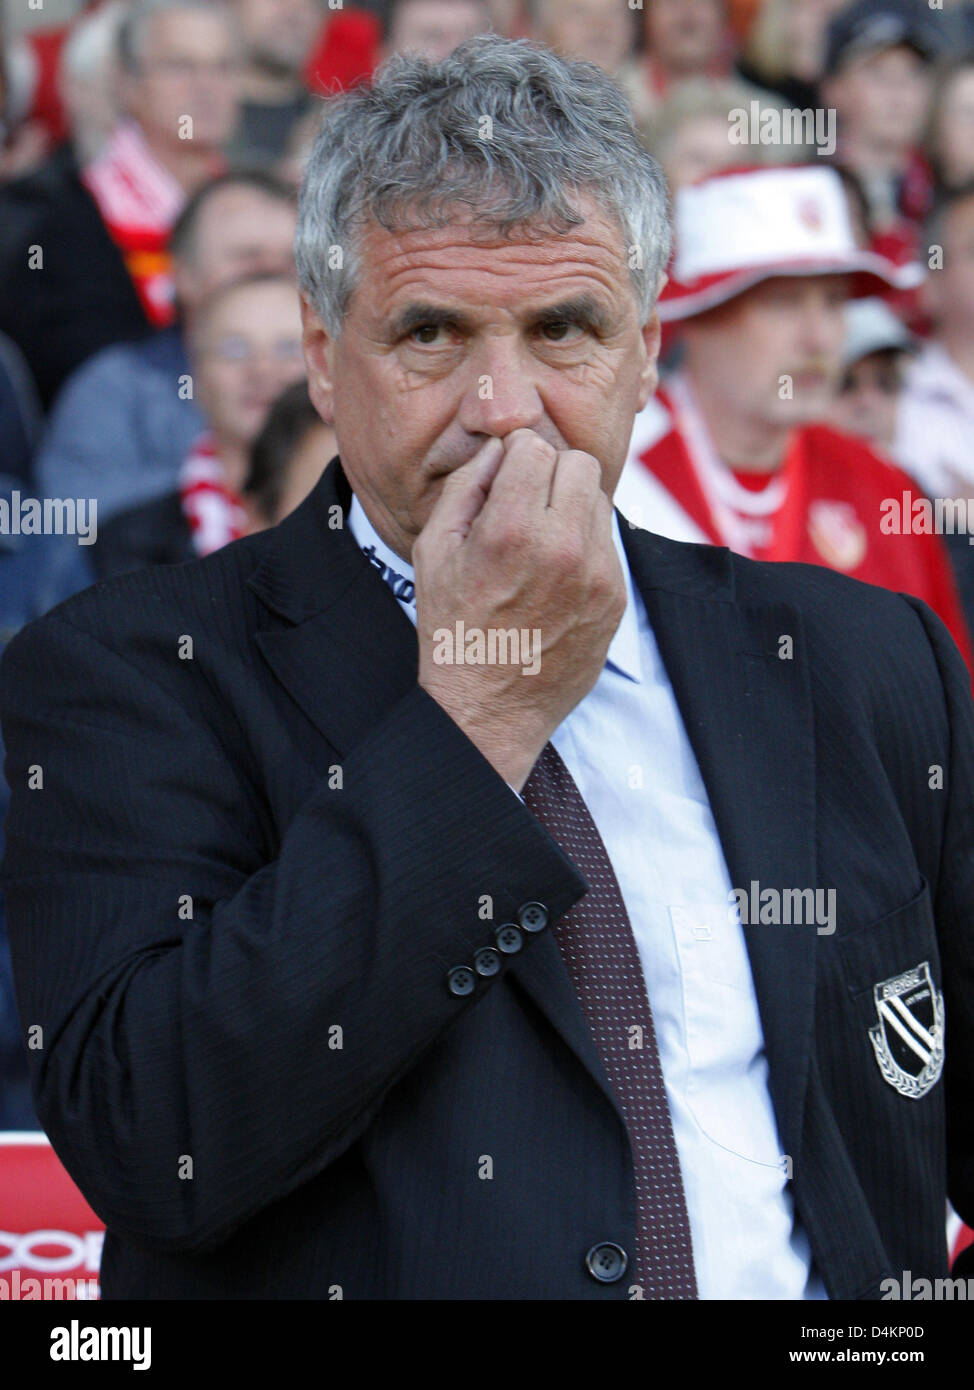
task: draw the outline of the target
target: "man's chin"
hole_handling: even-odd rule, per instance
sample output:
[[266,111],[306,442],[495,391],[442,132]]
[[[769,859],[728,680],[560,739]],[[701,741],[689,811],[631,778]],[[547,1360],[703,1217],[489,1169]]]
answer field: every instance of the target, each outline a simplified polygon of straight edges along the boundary
[[777,401],[772,416],[778,425],[796,429],[827,421],[832,412],[834,401],[834,393],[827,389],[804,390],[791,401]]

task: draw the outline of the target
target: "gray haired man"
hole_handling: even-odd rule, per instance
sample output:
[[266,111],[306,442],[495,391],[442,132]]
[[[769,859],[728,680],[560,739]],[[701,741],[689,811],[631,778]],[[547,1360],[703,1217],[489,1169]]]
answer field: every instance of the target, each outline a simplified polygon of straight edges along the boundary
[[12,640],[0,670],[0,704],[12,792],[4,881],[20,1015],[49,1041],[30,1055],[36,1109],[65,1165],[104,1222],[103,1297],[585,1299],[874,1298],[899,1271],[945,1276],[944,1199],[973,1218],[974,958],[967,908],[974,890],[974,718],[965,666],[941,623],[922,603],[810,567],[765,565],[630,529],[610,506],[635,415],[654,388],[658,330],[654,306],[669,248],[664,187],[610,78],[526,44],[483,36],[438,63],[406,56],[329,108],[302,187],[297,245],[310,395],[340,447],[308,499],[278,526],[195,563],[120,577],[74,598]]

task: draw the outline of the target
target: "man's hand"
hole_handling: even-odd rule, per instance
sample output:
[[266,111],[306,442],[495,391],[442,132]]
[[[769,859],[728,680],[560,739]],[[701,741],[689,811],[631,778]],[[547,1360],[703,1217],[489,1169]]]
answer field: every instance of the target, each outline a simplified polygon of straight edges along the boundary
[[[625,608],[626,588],[612,538],[612,507],[601,487],[601,465],[591,455],[578,451],[559,452],[533,431],[520,428],[502,440],[492,439],[467,463],[447,477],[440,498],[413,548],[419,645],[419,684],[441,705],[506,780],[519,791],[550,735],[595,684]],[[437,630],[454,631],[459,620],[469,629],[540,632],[540,669],[526,676],[521,664],[438,664],[434,659]]]

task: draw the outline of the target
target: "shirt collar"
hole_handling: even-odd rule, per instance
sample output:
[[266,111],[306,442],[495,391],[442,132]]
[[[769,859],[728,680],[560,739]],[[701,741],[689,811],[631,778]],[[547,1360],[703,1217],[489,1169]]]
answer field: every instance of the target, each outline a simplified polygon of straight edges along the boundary
[[[411,565],[388,547],[375,530],[357,496],[353,495],[348,517],[348,526],[363,553],[392,591],[415,627],[416,621],[414,571]],[[638,684],[642,681],[638,625],[632,579],[620,532],[618,514],[614,512],[612,524],[613,541],[621,565],[626,587],[626,609],[609,647],[606,664]]]

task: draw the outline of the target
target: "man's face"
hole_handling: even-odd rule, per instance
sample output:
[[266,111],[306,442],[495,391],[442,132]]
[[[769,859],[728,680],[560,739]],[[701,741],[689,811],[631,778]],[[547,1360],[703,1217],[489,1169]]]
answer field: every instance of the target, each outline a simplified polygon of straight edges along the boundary
[[727,119],[712,115],[701,115],[682,121],[673,134],[667,148],[659,155],[671,191],[676,190],[739,162],[740,156],[739,147],[730,143]]
[[831,408],[840,373],[845,329],[843,310],[849,291],[849,278],[838,274],[806,277],[776,277],[766,281],[716,309],[687,322],[685,333],[691,373],[707,380],[713,394],[728,400],[736,411],[769,426],[796,426],[824,418]]
[[907,152],[920,140],[931,93],[930,67],[908,46],[896,46],[851,59],[824,87],[825,103],[836,108],[841,132],[851,138],[880,148]]
[[282,201],[245,186],[230,185],[212,195],[200,213],[190,255],[177,261],[174,267],[177,300],[190,316],[201,300],[221,285],[255,274],[296,275],[293,249],[296,221],[296,209]]
[[316,0],[237,0],[236,8],[248,56],[255,65],[279,75],[298,74],[302,69],[312,42],[322,23],[322,12]]
[[831,420],[839,429],[866,439],[883,450],[892,448],[895,435],[898,398],[902,383],[902,353],[896,350],[886,350],[869,354],[848,367],[845,371]]
[[665,69],[681,76],[705,73],[719,56],[724,24],[724,0],[646,0],[645,21],[648,49]]
[[923,293],[937,325],[962,328],[967,339],[974,339],[974,196],[963,198],[950,208],[943,222],[943,268],[931,270],[924,284]]
[[610,73],[615,73],[629,53],[634,39],[632,12],[619,0],[545,0],[540,12],[539,40],[565,58],[591,60]]
[[128,74],[122,79],[125,104],[150,137],[163,144],[182,144],[180,133],[182,118],[192,116],[192,139],[195,145],[209,147],[223,145],[232,134],[237,118],[239,71],[239,51],[235,30],[217,11],[211,15],[198,10],[188,9],[154,14],[144,33],[145,43],[139,74]]
[[305,369],[301,348],[301,326],[297,292],[289,284],[272,281],[243,285],[227,294],[207,314],[193,336],[192,355],[201,404],[216,434],[237,445],[250,445],[261,429],[272,403],[288,385],[303,378]]
[[482,0],[400,0],[395,4],[385,53],[410,52],[423,54],[437,61],[449,55],[460,43],[485,31],[489,23],[489,14]]
[[625,460],[634,416],[655,388],[659,329],[655,316],[642,328],[620,231],[586,199],[577,204],[587,221],[564,236],[487,238],[464,216],[444,228],[393,233],[371,222],[361,238],[361,279],[351,296],[341,338],[333,342],[302,295],[310,396],[324,419],[334,420],[343,467],[377,531],[399,555],[408,558],[450,471],[469,460],[490,437],[504,437],[520,427],[534,430],[557,449],[590,452],[602,464],[603,490],[611,497]]

